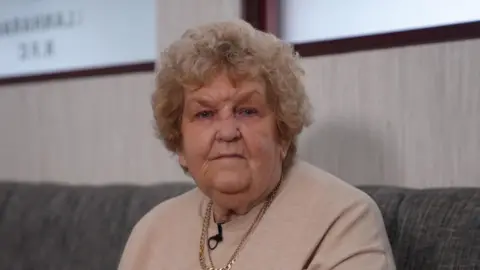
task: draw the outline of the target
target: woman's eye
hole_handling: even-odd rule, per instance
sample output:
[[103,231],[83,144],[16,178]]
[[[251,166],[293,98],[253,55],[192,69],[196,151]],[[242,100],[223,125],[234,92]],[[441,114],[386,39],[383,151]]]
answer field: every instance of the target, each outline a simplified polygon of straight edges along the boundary
[[239,109],[237,113],[242,116],[253,116],[257,114],[259,112],[256,109],[252,108],[241,108],[243,109]]
[[211,118],[214,114],[214,112],[212,111],[200,111],[202,112],[198,112],[195,116],[197,118],[205,119],[206,118]]

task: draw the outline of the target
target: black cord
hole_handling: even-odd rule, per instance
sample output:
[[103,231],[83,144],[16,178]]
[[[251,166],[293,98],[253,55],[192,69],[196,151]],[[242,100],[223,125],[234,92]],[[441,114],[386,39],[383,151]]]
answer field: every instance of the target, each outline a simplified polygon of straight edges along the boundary
[[214,250],[218,245],[219,243],[223,241],[223,236],[222,223],[217,223],[217,227],[218,233],[215,235],[209,238],[208,239],[208,246],[210,250]]

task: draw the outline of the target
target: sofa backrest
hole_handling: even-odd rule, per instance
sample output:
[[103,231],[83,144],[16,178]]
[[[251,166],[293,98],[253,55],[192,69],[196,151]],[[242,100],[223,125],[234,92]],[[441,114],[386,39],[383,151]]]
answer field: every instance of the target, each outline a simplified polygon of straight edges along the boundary
[[161,201],[180,194],[192,188],[192,184],[172,184],[158,185],[151,187],[129,186],[73,186],[50,184],[26,184],[0,183],[0,269],[17,270],[37,269],[50,270],[95,270],[116,269],[124,246],[135,223],[149,210]]
[[397,269],[401,270],[426,269],[440,269],[444,270],[457,269],[480,269],[480,188],[444,188],[417,190],[389,187],[362,187],[377,203],[382,211],[397,265]]
[[[151,186],[73,186],[53,184],[34,184],[0,183],[0,269],[18,270],[31,269],[46,269],[93,270],[116,269],[125,243],[135,223],[147,212],[158,203],[191,189],[194,185],[187,183],[170,183]],[[382,212],[399,270],[408,269],[477,269],[480,265],[480,189],[439,189],[419,190],[391,187],[360,187],[376,201]]]

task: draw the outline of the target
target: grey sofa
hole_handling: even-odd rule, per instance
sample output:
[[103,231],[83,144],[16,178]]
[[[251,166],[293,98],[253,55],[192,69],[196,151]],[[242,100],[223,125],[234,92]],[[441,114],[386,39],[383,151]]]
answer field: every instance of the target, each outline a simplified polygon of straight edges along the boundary
[[[134,224],[153,206],[166,199],[180,194],[191,188],[192,184],[161,184],[147,187],[118,185],[114,186],[75,186],[52,184],[23,184],[11,182],[0,182],[0,270],[99,270],[116,269],[123,247]],[[480,188],[459,188],[416,190],[393,187],[360,187],[365,191],[378,203],[382,211],[399,270],[414,269],[422,270],[437,269],[441,270],[454,269],[480,269]]]

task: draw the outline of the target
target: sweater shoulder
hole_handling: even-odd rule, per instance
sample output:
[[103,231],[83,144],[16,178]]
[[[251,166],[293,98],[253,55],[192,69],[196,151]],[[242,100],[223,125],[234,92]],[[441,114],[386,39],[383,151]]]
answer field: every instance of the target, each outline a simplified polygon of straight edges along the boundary
[[198,210],[203,197],[201,191],[195,187],[195,188],[175,197],[166,200],[160,203],[155,206],[144,215],[137,223],[134,227],[149,227],[153,225],[157,226],[163,222],[161,221],[168,221],[168,223],[179,222],[182,217],[189,216],[193,211]]
[[300,194],[315,198],[312,202],[318,204],[319,207],[325,207],[325,206],[343,208],[349,207],[353,204],[361,204],[376,207],[375,203],[371,197],[363,191],[339,178],[305,161],[297,161],[289,173],[288,177],[291,183],[289,183]]

